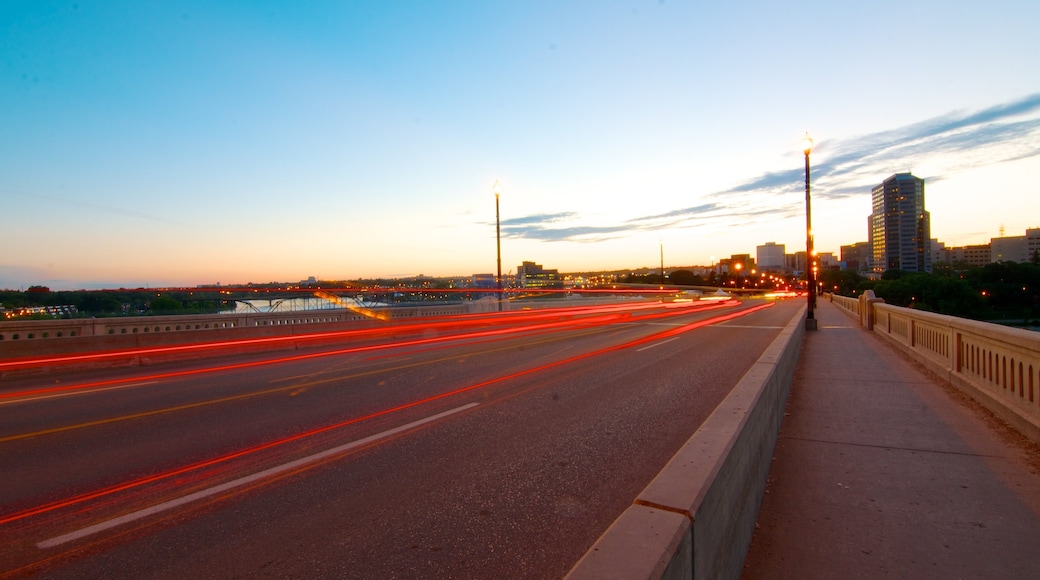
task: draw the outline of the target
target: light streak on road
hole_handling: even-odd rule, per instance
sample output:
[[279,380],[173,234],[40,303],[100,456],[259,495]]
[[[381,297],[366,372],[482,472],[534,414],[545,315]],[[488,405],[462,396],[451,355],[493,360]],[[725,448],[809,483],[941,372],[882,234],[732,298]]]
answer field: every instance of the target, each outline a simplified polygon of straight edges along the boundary
[[[625,315],[634,310],[660,308],[661,303],[644,303],[624,308],[614,305],[603,308],[538,312],[527,317],[525,321],[565,318],[552,322],[537,324],[512,325],[502,328],[403,341],[382,343],[233,364],[137,377],[99,381],[87,384],[67,385],[15,392],[0,393],[0,399],[18,399],[51,393],[122,384],[131,381],[152,381],[213,372],[235,370],[333,356],[462,340],[487,338],[493,336],[540,332],[572,327],[596,325],[619,321],[618,316]],[[115,356],[136,356],[201,348],[234,347],[250,344],[302,338],[297,336],[221,342],[137,350],[0,362],[0,368],[45,366],[71,362],[98,360]],[[410,325],[395,327],[400,332],[415,330],[430,329],[441,331],[461,328],[460,323],[451,322],[440,325]],[[348,337],[362,336],[372,338],[368,331],[351,331],[307,335],[303,338]],[[740,304],[736,301],[722,303],[717,302],[696,306],[697,310],[711,309]],[[653,315],[644,315],[644,319],[674,316],[674,311]],[[592,315],[579,318],[569,318],[578,313]],[[381,329],[379,334],[386,335],[389,330]]]
[[[194,473],[241,458],[250,456],[338,429],[427,404],[465,393],[482,389],[514,379],[610,353],[659,342],[695,329],[740,317],[771,307],[773,302],[693,322],[636,339],[515,372],[399,405],[362,416],[330,424],[205,460],[48,503],[9,514],[0,516],[0,525],[11,523],[111,496],[148,485],[170,480],[177,476]],[[485,333],[470,333],[475,336],[483,336],[501,334],[509,329],[499,329]],[[543,326],[559,328],[567,326],[562,323],[551,323]],[[423,344],[437,339],[411,341],[410,344]],[[601,324],[606,324],[611,315],[595,321]],[[381,348],[386,345],[378,345],[361,349]],[[301,356],[287,359],[296,360],[312,356]],[[187,371],[183,374],[195,374],[202,371]],[[590,324],[590,320],[586,319],[581,323]],[[168,373],[173,377],[182,373]]]
[[[114,379],[87,384],[67,385],[15,392],[0,393],[0,399],[22,398],[40,394],[74,390],[85,388],[93,388],[132,381],[152,381],[222,371],[236,370],[334,356],[447,342],[535,332],[610,322],[619,320],[619,315],[609,315],[606,317],[588,318],[536,325],[515,326],[497,329],[396,342],[391,342],[310,353],[225,365],[165,373],[160,373],[141,377]],[[58,362],[66,362],[73,359],[88,360],[94,355],[81,355],[76,357],[64,357]],[[132,351],[136,354],[160,352],[167,349],[149,349],[145,351]],[[51,364],[59,359],[36,359],[38,364]],[[213,343],[239,345],[241,342],[233,343]]]
[[168,501],[142,509],[37,543],[37,547],[43,549],[55,547],[76,540],[184,505],[287,472],[299,469],[362,446],[382,440],[399,433],[412,430],[424,425],[478,406],[478,403],[470,403],[434,415],[317,453],[246,476],[211,487]]
[[[213,341],[171,346],[131,349],[70,355],[14,359],[0,362],[0,371],[57,366],[64,364],[77,363],[160,354],[239,348],[249,346],[271,345],[289,342],[295,343],[334,339],[370,339],[385,338],[395,334],[418,333],[431,330],[441,332],[462,330],[470,327],[512,323],[514,318],[520,317],[527,322],[587,316],[591,317],[612,313],[626,313],[662,308],[661,302],[642,302],[633,304],[616,304],[574,308],[547,309],[498,313],[493,315],[477,314],[425,319],[415,322],[361,329],[248,339]],[[665,303],[666,308],[682,307],[695,309],[708,308],[718,303]],[[524,327],[514,327],[514,332]],[[729,305],[739,304],[730,300]]]
[[[157,381],[149,381],[141,382],[135,381],[127,384],[123,384],[107,387],[90,388],[81,386],[74,392],[61,392],[47,395],[31,396],[27,396],[23,398],[15,398],[16,394],[12,394],[10,400],[0,400],[0,406],[21,403],[64,397],[72,395],[80,395],[124,389],[140,387],[156,384]],[[6,439],[0,438],[0,443]],[[0,398],[4,397],[0,394]]]
[[[458,358],[458,354],[443,358],[377,368],[366,371],[338,375],[324,380],[311,380],[286,386],[245,393],[170,407],[166,407],[132,414],[113,417],[41,430],[0,437],[0,443],[32,438],[137,419],[223,403],[287,392],[295,392],[312,387],[377,374],[384,374],[409,368],[424,366]],[[153,385],[160,381],[136,382],[126,385],[101,388],[89,388],[43,396],[0,401],[0,405],[34,401],[38,400],[108,391],[112,390]],[[481,351],[486,354],[512,348],[508,347]],[[276,382],[299,379],[302,377],[289,377],[272,380]],[[567,337],[558,337],[551,340],[561,340]],[[284,358],[274,362],[285,362]]]

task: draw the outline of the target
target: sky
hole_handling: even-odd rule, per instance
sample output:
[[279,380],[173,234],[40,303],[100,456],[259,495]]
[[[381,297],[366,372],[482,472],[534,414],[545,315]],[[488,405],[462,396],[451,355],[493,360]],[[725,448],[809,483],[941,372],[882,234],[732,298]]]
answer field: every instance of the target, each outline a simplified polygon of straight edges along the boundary
[[866,241],[871,188],[892,174],[910,171],[924,179],[933,236],[949,246],[985,243],[1001,234],[1020,235],[1040,222],[1040,3],[1033,0],[832,2],[629,0],[176,1],[0,0],[0,289],[44,285],[56,289],[185,286],[204,284],[494,273],[496,265],[495,190],[499,192],[503,274],[527,259],[566,272],[658,266],[695,266],[776,241],[793,253],[805,246],[804,133],[812,135],[812,214],[816,250],[838,254],[840,245]]

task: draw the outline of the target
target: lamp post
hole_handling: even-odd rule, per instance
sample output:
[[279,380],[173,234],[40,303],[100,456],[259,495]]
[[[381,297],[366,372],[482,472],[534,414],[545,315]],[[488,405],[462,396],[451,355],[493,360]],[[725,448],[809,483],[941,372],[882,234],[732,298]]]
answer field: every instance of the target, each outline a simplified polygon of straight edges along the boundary
[[664,267],[663,248],[663,242],[659,242],[660,248],[660,281],[661,283],[660,288],[662,291],[664,287],[665,273]]
[[497,262],[497,269],[496,282],[498,294],[498,310],[502,311],[503,290],[501,268],[502,270],[501,254],[500,231],[499,193],[498,186],[498,181],[496,180],[493,187],[495,197],[496,215],[496,240]]
[[817,323],[814,314],[816,285],[815,278],[815,270],[813,258],[814,253],[811,220],[810,179],[810,153],[813,145],[813,141],[807,131],[802,141],[805,163],[805,193],[806,215],[806,263],[807,285],[807,314],[805,325],[805,330],[817,330]]

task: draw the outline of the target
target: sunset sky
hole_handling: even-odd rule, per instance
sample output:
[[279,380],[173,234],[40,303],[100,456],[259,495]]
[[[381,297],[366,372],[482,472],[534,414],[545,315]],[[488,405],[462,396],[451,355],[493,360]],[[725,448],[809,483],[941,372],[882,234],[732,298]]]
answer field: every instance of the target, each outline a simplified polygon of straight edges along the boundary
[[933,236],[949,246],[985,243],[1000,234],[1021,235],[1040,221],[1040,1],[716,2],[667,0],[216,2],[52,1],[0,2],[0,288],[19,289],[38,283],[56,289],[208,284],[486,273],[495,271],[495,181],[501,194],[503,272],[528,259],[565,271],[657,266],[662,245],[667,266],[699,265],[773,241],[804,250],[803,133],[813,135],[813,217],[817,250],[838,253],[839,245],[866,241],[871,187],[894,173],[910,171],[925,179]]

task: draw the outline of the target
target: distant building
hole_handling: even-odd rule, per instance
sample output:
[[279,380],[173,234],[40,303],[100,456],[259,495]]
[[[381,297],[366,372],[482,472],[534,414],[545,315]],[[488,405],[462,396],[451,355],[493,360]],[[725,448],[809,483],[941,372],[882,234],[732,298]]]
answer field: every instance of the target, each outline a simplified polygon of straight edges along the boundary
[[1040,229],[1027,229],[1025,236],[1015,236],[992,238],[990,243],[991,251],[990,258],[992,262],[1027,262],[1032,261],[1034,256],[1040,252]]
[[982,244],[959,247],[947,247],[937,240],[932,240],[933,263],[942,262],[950,264],[965,263],[971,266],[982,267],[990,263],[1005,262],[1025,262],[1040,261],[1040,228],[1031,228],[1026,230],[1025,235],[1021,236],[1003,236],[991,239],[990,244]]
[[764,244],[756,247],[756,260],[758,265],[758,269],[762,271],[781,271],[785,269],[785,245],[772,242],[768,242]]
[[931,272],[930,215],[925,209],[925,193],[924,180],[909,173],[902,173],[893,175],[872,189],[872,213],[869,217],[869,230],[872,253],[872,270],[876,273],[894,269],[921,272]]
[[840,246],[840,259],[846,270],[857,272],[864,272],[870,269],[871,246],[869,242],[859,242],[851,245]]
[[564,285],[557,269],[545,269],[539,264],[525,260],[517,269],[516,279],[519,287],[524,288],[560,288]]
[[1026,236],[1010,236],[1006,237],[992,238],[990,245],[990,258],[992,262],[1024,262],[1028,260],[1028,253]]
[[734,269],[745,270],[749,271],[756,268],[756,261],[751,258],[750,254],[732,254],[729,259]]
[[1027,259],[1030,261],[1040,261],[1040,229],[1026,229],[1027,247]]
[[946,248],[945,244],[936,239],[931,239],[931,250],[933,269],[935,264],[942,263],[951,263],[950,252],[949,248]]
[[471,283],[473,288],[497,288],[496,274],[481,274],[473,274]]
[[786,254],[785,259],[788,272],[789,271],[800,275],[806,271],[806,251],[800,251],[793,254]]
[[950,264],[965,263],[972,266],[983,267],[991,262],[991,249],[989,244],[983,244],[960,247],[954,247],[948,248]]
[[840,265],[838,259],[834,256],[833,252],[816,252],[816,260],[820,270],[835,270],[840,269]]

